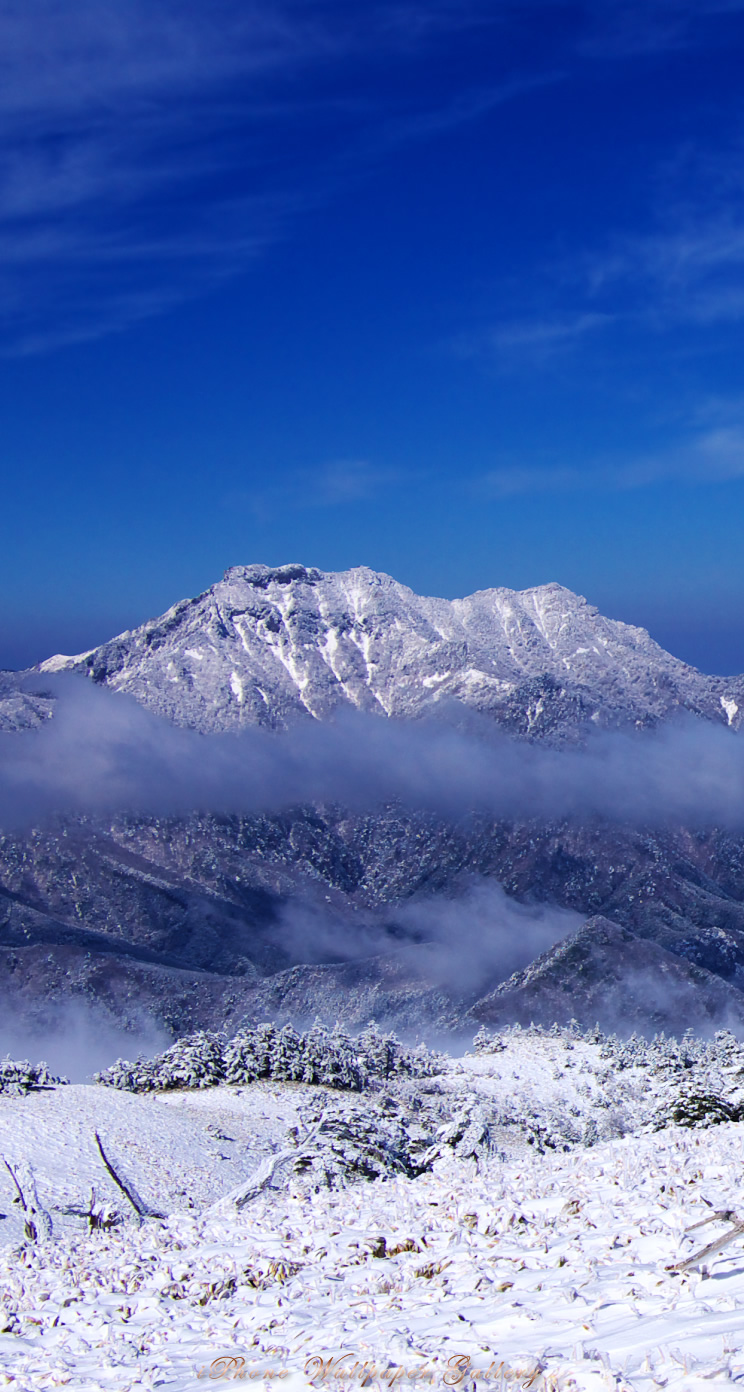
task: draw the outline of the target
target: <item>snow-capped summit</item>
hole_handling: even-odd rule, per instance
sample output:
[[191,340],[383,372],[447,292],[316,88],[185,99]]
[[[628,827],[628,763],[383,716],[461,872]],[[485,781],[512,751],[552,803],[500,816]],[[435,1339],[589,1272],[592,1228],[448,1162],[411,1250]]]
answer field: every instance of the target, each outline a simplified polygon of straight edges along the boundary
[[176,722],[204,730],[229,729],[252,723],[280,727],[301,716],[324,720],[342,705],[393,717],[417,717],[450,701],[493,717],[516,733],[541,735],[590,720],[599,725],[653,722],[680,708],[721,723],[739,725],[744,707],[744,678],[707,677],[665,652],[643,629],[605,618],[588,601],[555,583],[518,591],[495,587],[458,600],[422,597],[389,576],[362,566],[334,574],[294,563],[278,567],[257,564],[231,567],[220,581],[197,598],[180,601],[162,616],[74,658],[54,657],[42,664],[42,671],[86,671],[94,681],[127,693]]

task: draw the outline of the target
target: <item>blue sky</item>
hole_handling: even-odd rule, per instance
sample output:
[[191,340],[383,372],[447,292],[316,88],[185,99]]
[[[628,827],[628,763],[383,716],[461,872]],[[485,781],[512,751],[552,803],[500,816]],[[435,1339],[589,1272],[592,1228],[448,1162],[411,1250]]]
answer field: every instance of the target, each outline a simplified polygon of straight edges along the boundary
[[301,561],[330,570],[367,563],[424,592],[450,595],[559,580],[615,617],[643,624],[670,650],[709,671],[744,671],[744,98],[744,0],[586,0],[585,4],[452,0],[290,0],[285,4],[243,0],[0,0],[0,391],[2,467],[0,667],[24,666],[53,652],[82,650],[208,586],[232,563]]

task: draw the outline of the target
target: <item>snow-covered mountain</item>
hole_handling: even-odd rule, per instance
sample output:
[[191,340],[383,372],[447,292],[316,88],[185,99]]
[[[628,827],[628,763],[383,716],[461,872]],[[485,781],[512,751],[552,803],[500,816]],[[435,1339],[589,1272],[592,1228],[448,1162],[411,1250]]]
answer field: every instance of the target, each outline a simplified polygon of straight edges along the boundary
[[707,677],[665,652],[645,630],[604,618],[591,604],[557,583],[517,592],[499,587],[454,600],[421,597],[389,576],[362,567],[331,574],[297,564],[273,568],[263,565],[236,566],[201,596],[176,603],[166,614],[77,657],[56,656],[41,665],[44,672],[70,670],[88,673],[96,682],[126,693],[175,722],[206,731],[256,724],[281,727],[303,715],[323,720],[344,705],[393,717],[418,717],[451,701],[490,715],[517,734],[541,735],[591,722],[601,726],[653,722],[683,708],[707,719],[738,726],[744,711],[744,678]]
[[[9,1011],[39,1021],[50,1001],[91,1000],[131,1026],[143,1012],[173,1034],[245,1018],[342,1019],[357,1028],[372,1016],[406,1030],[458,1030],[473,1020],[595,1020],[676,1031],[722,1021],[744,1029],[744,840],[733,832],[611,825],[588,820],[499,822],[486,815],[464,821],[393,806],[354,814],[334,804],[249,816],[224,816],[218,809],[174,817],[137,814],[52,820],[27,835],[0,835],[0,967]],[[23,734],[54,716],[56,697],[43,675],[69,669],[131,696],[170,721],[205,731],[323,721],[345,705],[395,719],[469,710],[520,738],[573,742],[588,728],[654,724],[685,710],[705,721],[738,727],[744,710],[744,678],[706,677],[663,651],[645,631],[604,618],[583,599],[555,584],[517,592],[496,588],[456,601],[426,598],[365,567],[331,575],[297,565],[275,568],[236,567],[206,593],[84,655],[50,659],[33,675],[0,674],[0,728]],[[495,881],[517,902],[568,909],[583,929],[549,952],[544,941],[500,964],[478,944],[505,931],[497,904],[486,922],[469,887]],[[462,986],[427,947],[430,910],[452,926],[462,958],[483,963],[481,978]],[[424,916],[413,934],[406,903]]]

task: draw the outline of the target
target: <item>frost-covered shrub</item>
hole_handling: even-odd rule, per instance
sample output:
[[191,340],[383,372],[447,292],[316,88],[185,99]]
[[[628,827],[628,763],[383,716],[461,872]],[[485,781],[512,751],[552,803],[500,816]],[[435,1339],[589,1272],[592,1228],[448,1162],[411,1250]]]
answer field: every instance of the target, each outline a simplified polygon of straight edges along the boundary
[[186,1088],[190,1089],[214,1086],[225,1081],[224,1059],[224,1042],[221,1035],[200,1031],[178,1041],[162,1054],[150,1060],[140,1058],[135,1063],[119,1059],[108,1069],[94,1075],[94,1081],[134,1092],[144,1092]]
[[644,1067],[656,1072],[683,1072],[702,1067],[716,1066],[728,1069],[739,1067],[744,1071],[744,1047],[729,1030],[717,1031],[713,1039],[703,1039],[688,1031],[679,1039],[661,1033],[648,1040],[635,1034],[622,1041],[613,1035],[600,1037],[601,1056],[611,1060],[617,1070],[632,1067]]
[[180,1039],[160,1056],[133,1063],[121,1060],[94,1076],[97,1083],[137,1092],[206,1087],[222,1084],[243,1085],[262,1079],[318,1084],[335,1089],[359,1092],[393,1077],[425,1077],[441,1070],[439,1057],[422,1047],[410,1050],[393,1036],[381,1033],[373,1023],[359,1036],[350,1036],[338,1026],[331,1032],[317,1022],[307,1033],[298,1033],[290,1024],[280,1028],[270,1022],[242,1030],[230,1040],[224,1034],[201,1032]]
[[625,1039],[603,1033],[597,1026],[580,1033],[575,1025],[557,1026],[546,1028],[507,1026],[491,1037],[482,1029],[473,1044],[477,1056],[495,1054],[508,1047],[518,1058],[522,1041],[548,1040],[554,1068],[552,1078],[561,1091],[565,1069],[573,1071],[573,1099],[535,1095],[514,1097],[500,1107],[493,1123],[520,1132],[539,1150],[579,1144],[588,1145],[644,1127],[659,1129],[672,1124],[705,1127],[733,1120],[744,1120],[744,1044],[726,1029],[705,1040],[688,1031],[680,1038],[659,1033],[649,1040],[634,1034]]
[[484,1026],[482,1026],[473,1040],[473,1052],[477,1055],[489,1055],[498,1053],[504,1051],[506,1047],[506,1042],[501,1034],[493,1035],[488,1032]]
[[730,1121],[740,1121],[742,1113],[742,1108],[718,1095],[691,1092],[676,1099],[660,1116],[657,1124],[661,1127],[666,1124],[674,1124],[692,1128],[713,1126]]
[[36,1090],[51,1088],[69,1083],[66,1078],[53,1075],[44,1061],[33,1066],[28,1060],[13,1060],[6,1058],[0,1061],[0,1094],[21,1096]]
[[[272,1024],[261,1024],[254,1029],[241,1032],[225,1043],[223,1049],[224,1081],[231,1084],[248,1083],[271,1076],[272,1060],[276,1058],[275,1040],[277,1032]],[[292,1077],[291,1073],[285,1072],[283,1077]],[[290,1026],[284,1033],[289,1033]]]
[[401,1119],[382,1116],[378,1110],[347,1105],[321,1121],[312,1146],[306,1149],[299,1143],[297,1158],[292,1163],[290,1185],[295,1191],[306,1192],[323,1188],[342,1188],[361,1180],[372,1181],[388,1175],[402,1175],[412,1179],[430,1169],[435,1156],[431,1148],[432,1137],[420,1137],[404,1125]]
[[598,1120],[591,1110],[581,1108],[563,1099],[543,1100],[516,1095],[504,1104],[491,1123],[520,1132],[526,1141],[541,1153],[550,1150],[564,1151],[578,1145],[588,1146],[617,1133],[609,1119],[600,1127]]
[[479,1160],[491,1154],[494,1149],[493,1132],[493,1117],[489,1117],[483,1103],[461,1107],[449,1121],[439,1129],[438,1138],[441,1144],[450,1147],[457,1158]]
[[658,1072],[683,1072],[702,1067],[718,1067],[730,1072],[737,1070],[744,1076],[744,1045],[727,1029],[717,1031],[713,1038],[702,1038],[689,1029],[679,1038],[661,1032],[649,1039],[634,1033],[623,1039],[614,1034],[606,1034],[596,1025],[581,1032],[575,1021],[567,1026],[557,1024],[547,1027],[531,1025],[525,1030],[519,1024],[504,1027],[492,1035],[482,1026],[472,1043],[475,1054],[492,1054],[500,1052],[521,1035],[560,1039],[567,1050],[571,1050],[578,1041],[599,1046],[601,1058],[610,1061],[616,1071],[635,1067],[646,1068]]

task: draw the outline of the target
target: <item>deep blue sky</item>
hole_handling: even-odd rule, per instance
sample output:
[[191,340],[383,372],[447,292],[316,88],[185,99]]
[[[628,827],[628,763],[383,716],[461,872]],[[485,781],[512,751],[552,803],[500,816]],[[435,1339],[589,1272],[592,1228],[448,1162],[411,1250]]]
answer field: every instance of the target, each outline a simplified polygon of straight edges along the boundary
[[232,563],[301,561],[328,569],[368,563],[425,592],[453,596],[479,588],[561,581],[614,617],[644,624],[669,649],[709,671],[744,671],[744,0],[588,0],[583,4],[490,0],[288,0],[0,0],[0,394],[2,457],[0,666],[22,666],[55,652],[84,649],[208,586]]

